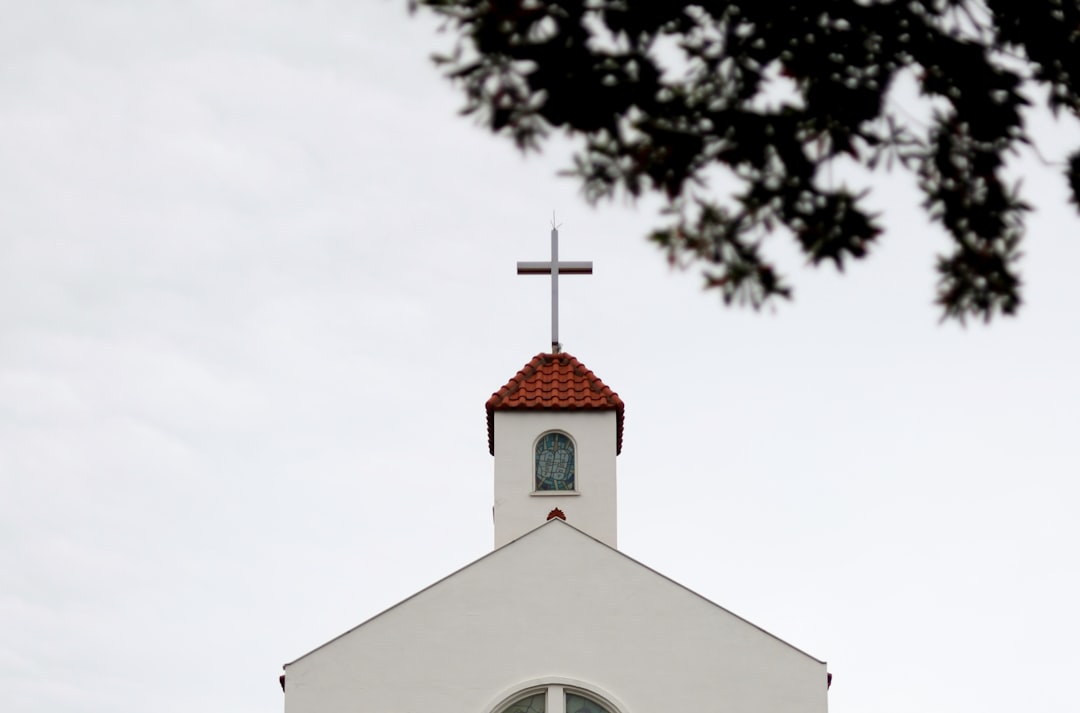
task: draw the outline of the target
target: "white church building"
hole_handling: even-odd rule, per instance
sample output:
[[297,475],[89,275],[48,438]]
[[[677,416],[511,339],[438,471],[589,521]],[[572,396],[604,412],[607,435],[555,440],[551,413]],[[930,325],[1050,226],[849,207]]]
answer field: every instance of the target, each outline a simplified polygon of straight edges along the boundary
[[[622,446],[624,405],[621,398],[573,356],[559,351],[555,332],[552,352],[537,355],[487,401],[489,447],[494,457],[494,551],[284,666],[284,713],[661,713],[714,711],[736,713],[827,713],[826,664],[617,550],[616,460]],[[553,229],[553,320],[558,263]]]

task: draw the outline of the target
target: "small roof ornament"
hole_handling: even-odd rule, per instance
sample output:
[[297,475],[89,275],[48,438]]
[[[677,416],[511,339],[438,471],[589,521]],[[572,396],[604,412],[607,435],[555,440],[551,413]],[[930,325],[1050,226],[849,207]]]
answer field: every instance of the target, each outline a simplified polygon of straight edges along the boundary
[[558,508],[555,508],[549,512],[546,518],[546,522],[556,518],[566,521],[566,517],[562,510]]

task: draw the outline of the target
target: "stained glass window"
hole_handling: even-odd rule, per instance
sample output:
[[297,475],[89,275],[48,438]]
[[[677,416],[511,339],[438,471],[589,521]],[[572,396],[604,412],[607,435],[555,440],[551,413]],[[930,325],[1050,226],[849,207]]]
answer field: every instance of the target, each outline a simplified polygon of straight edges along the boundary
[[573,693],[567,692],[566,697],[566,713],[609,713],[606,708],[594,701]]
[[546,691],[544,691],[516,701],[504,709],[503,713],[544,713],[546,702]]
[[535,460],[535,490],[542,491],[575,490],[575,458],[573,441],[565,433],[553,432],[542,436],[536,445]]

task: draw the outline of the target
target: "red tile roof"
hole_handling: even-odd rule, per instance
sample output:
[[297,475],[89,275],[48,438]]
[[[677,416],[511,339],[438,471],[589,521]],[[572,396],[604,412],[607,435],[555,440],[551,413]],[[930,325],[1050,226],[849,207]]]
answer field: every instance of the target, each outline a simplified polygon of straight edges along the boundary
[[591,409],[616,411],[617,443],[617,453],[621,452],[623,428],[624,405],[620,397],[574,357],[566,353],[541,353],[536,356],[488,400],[486,404],[490,453],[494,454],[494,411],[499,410],[526,409]]

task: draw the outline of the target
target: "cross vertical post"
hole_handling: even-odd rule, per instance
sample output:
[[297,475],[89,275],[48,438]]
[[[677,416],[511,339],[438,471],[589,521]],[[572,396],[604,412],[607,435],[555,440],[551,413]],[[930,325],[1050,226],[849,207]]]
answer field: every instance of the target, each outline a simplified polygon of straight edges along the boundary
[[551,281],[552,301],[551,309],[552,313],[551,323],[552,325],[552,350],[554,354],[558,352],[557,345],[559,344],[558,331],[558,280],[559,274],[558,251],[558,233],[557,228],[552,227],[551,232],[551,260],[550,267],[552,279]]
[[558,334],[558,282],[560,274],[592,274],[592,261],[559,262],[558,249],[558,228],[553,226],[551,232],[551,257],[550,262],[517,262],[517,274],[522,275],[538,274],[543,275],[551,275],[552,282],[551,289],[551,295],[552,353],[559,353],[561,349]]

